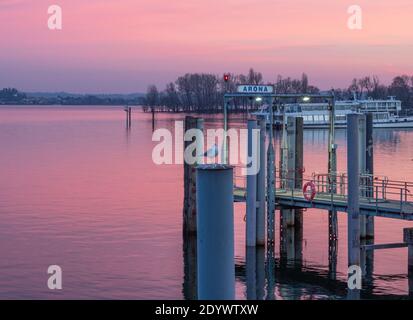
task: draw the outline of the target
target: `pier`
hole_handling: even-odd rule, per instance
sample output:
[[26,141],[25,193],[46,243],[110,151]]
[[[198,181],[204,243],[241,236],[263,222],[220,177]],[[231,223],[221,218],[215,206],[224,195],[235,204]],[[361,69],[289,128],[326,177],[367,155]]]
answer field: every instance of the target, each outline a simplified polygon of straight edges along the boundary
[[[256,299],[254,274],[262,267],[250,261],[257,261],[257,251],[260,247],[266,249],[266,275],[269,295],[274,281],[275,269],[274,247],[275,243],[275,211],[280,210],[280,263],[297,263],[302,255],[303,211],[309,208],[323,209],[329,212],[329,277],[335,279],[337,260],[337,249],[338,235],[337,212],[347,213],[348,221],[348,269],[361,268],[366,284],[372,275],[373,255],[374,250],[398,248],[409,248],[409,279],[412,277],[412,244],[411,229],[405,229],[404,243],[374,244],[374,217],[413,221],[413,182],[393,180],[389,177],[381,176],[375,173],[373,169],[374,158],[373,147],[373,124],[371,114],[354,113],[347,116],[347,172],[338,172],[336,156],[338,147],[335,141],[335,102],[334,93],[311,95],[302,94],[278,95],[268,89],[255,92],[227,94],[224,97],[224,128],[222,165],[228,165],[228,112],[234,99],[245,98],[268,102],[270,109],[270,118],[266,119],[259,116],[249,115],[246,126],[248,130],[247,143],[248,157],[252,156],[253,144],[258,144],[259,148],[256,161],[260,163],[259,173],[252,173],[240,178],[238,172],[241,167],[234,166],[232,202],[246,202],[245,230],[247,298]],[[328,160],[326,164],[326,172],[305,174],[305,151],[303,147],[303,119],[299,117],[285,116],[281,128],[281,141],[279,147],[275,142],[273,108],[280,110],[284,99],[297,100],[305,99],[320,99],[328,103],[329,117]],[[189,179],[184,183],[187,190],[197,190],[197,197],[202,196],[199,192],[199,187],[207,193],[206,188]],[[198,219],[198,228],[203,227],[193,210],[189,219],[187,209],[183,216],[187,226]],[[360,288],[348,288],[348,299],[360,299]],[[253,130],[260,130],[258,140],[253,139]],[[210,292],[209,298],[220,297],[219,292]],[[413,281],[409,280],[409,293],[413,292]],[[280,159],[276,159],[276,148],[279,148]],[[189,203],[197,201],[188,195]],[[223,215],[233,215],[229,209],[228,213],[221,211]],[[198,252],[198,257],[204,257],[205,252]],[[205,212],[198,204],[196,209]],[[205,288],[198,288],[198,293],[202,292]],[[202,279],[207,283],[213,279]],[[349,270],[349,279],[353,276]],[[248,165],[243,167],[248,172]],[[219,233],[214,236],[220,238]],[[188,205],[195,207],[194,203]]]

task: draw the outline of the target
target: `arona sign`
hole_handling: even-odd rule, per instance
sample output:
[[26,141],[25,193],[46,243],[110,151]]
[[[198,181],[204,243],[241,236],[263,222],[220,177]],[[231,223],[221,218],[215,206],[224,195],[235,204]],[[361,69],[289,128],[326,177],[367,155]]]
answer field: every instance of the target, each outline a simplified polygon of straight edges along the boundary
[[269,85],[238,85],[237,90],[238,93],[253,94],[270,94],[274,92],[274,90],[273,86]]

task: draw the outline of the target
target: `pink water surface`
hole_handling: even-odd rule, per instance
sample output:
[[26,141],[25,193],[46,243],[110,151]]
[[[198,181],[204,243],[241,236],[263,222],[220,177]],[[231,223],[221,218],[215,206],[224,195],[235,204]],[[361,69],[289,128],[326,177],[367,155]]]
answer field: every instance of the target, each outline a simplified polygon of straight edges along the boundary
[[[151,116],[137,110],[133,111],[133,123],[130,131],[125,130],[125,115],[121,107],[0,107],[0,298],[82,298],[183,299],[184,266],[182,232],[183,174],[182,165],[159,166],[154,164],[151,157],[153,148]],[[397,179],[413,181],[413,131],[395,130],[375,130],[375,172]],[[376,251],[374,265],[374,295],[404,295],[408,293],[406,249]],[[328,268],[328,216],[325,211],[312,209],[304,213],[304,236],[303,253],[305,266],[314,266],[321,271]],[[306,173],[326,170],[327,149],[327,130],[304,131]],[[410,222],[378,218],[376,224],[376,243],[401,242],[403,227],[413,226]],[[298,298],[288,294],[288,287],[301,286],[301,299],[333,297],[332,293],[287,279],[275,287],[277,299]],[[236,262],[243,265],[245,259],[244,238],[245,226],[244,220],[245,204],[235,204]],[[339,214],[338,279],[344,279],[347,265],[346,232],[346,214]],[[63,291],[52,291],[47,288],[47,267],[56,264],[63,268]],[[345,131],[337,131],[339,170],[346,171],[346,144]],[[185,115],[157,114],[156,128],[173,128],[174,120],[181,120]],[[237,298],[246,299],[246,284],[237,276]],[[280,254],[277,241],[276,255]]]

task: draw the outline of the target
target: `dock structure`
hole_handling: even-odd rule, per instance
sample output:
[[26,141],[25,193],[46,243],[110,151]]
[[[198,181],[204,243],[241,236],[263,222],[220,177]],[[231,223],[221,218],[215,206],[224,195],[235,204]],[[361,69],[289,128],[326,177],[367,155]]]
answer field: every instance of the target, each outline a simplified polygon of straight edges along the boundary
[[[266,250],[265,276],[267,280],[267,298],[271,299],[274,293],[275,255],[275,211],[280,209],[280,263],[294,261],[294,270],[300,270],[302,266],[296,261],[302,261],[303,210],[313,208],[327,210],[329,214],[329,280],[336,280],[338,230],[337,212],[347,213],[348,223],[348,266],[359,267],[365,277],[363,281],[370,282],[373,272],[373,250],[409,247],[409,291],[411,295],[413,288],[413,229],[406,229],[404,235],[404,243],[388,244],[375,244],[373,240],[374,236],[374,217],[384,217],[393,219],[413,221],[413,182],[393,180],[376,174],[373,169],[373,124],[371,115],[355,113],[347,116],[347,173],[337,172],[337,145],[335,141],[335,100],[334,93],[309,95],[305,94],[276,94],[267,88],[268,92],[224,94],[224,134],[221,152],[224,166],[228,164],[227,146],[228,112],[232,99],[237,99],[241,97],[259,98],[270,106],[270,118],[252,117],[248,120],[248,133],[247,144],[248,156],[252,156],[252,143],[258,144],[257,161],[260,165],[259,173],[247,174],[244,186],[237,185],[239,178],[234,174],[232,202],[246,202],[246,258],[247,298],[256,299],[262,296],[259,292],[263,282],[258,276],[264,271],[258,261],[264,260],[261,250]],[[305,172],[305,154],[303,144],[303,118],[294,116],[284,116],[279,162],[276,162],[273,108],[280,110],[283,99],[321,98],[328,103],[330,124],[329,131],[327,172],[323,173],[315,172],[310,175]],[[197,219],[199,228],[202,224],[192,209],[196,201],[199,210],[198,199],[191,197],[191,190],[199,191],[197,185],[190,176],[194,173],[194,167],[187,167],[185,173],[185,182],[184,225],[189,226]],[[347,298],[358,299],[361,291],[349,287]],[[258,139],[253,139],[252,130],[261,129]],[[229,207],[222,211],[222,215],[233,215]],[[188,118],[189,122],[187,128],[196,126],[196,122]],[[309,186],[310,192],[302,186]],[[252,88],[269,86],[250,86]],[[202,283],[198,278],[198,286]]]
[[[360,206],[360,215],[374,217],[376,216],[396,219],[413,221],[413,198],[410,193],[413,188],[413,183],[400,181],[384,180],[374,177],[374,196],[370,197],[360,196],[359,204]],[[277,188],[275,199],[277,207],[302,208],[315,208],[327,210],[332,210],[340,212],[348,212],[348,196],[346,192],[336,194],[326,191],[326,182],[322,180],[320,174],[313,174],[314,180],[310,179],[303,179],[303,181],[313,181],[317,189],[317,193],[312,201],[308,201],[304,196],[302,188],[293,188],[289,189],[281,188]],[[234,201],[241,202],[245,201],[245,188],[234,187]],[[347,182],[342,180],[341,186],[346,187]],[[344,174],[340,179],[347,179]],[[360,180],[364,177],[360,175]],[[398,200],[397,195],[400,197]]]

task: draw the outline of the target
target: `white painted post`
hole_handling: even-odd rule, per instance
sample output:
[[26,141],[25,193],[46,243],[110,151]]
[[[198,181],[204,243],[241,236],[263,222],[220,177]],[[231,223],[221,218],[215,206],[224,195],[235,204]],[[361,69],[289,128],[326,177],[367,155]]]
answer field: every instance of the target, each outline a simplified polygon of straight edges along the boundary
[[259,149],[260,157],[260,169],[257,176],[257,199],[258,205],[256,222],[257,220],[256,244],[261,246],[265,246],[265,241],[266,203],[266,150],[265,146],[266,132],[266,122],[265,118],[259,119],[260,137]]
[[203,300],[231,300],[235,298],[235,276],[234,253],[234,230],[233,207],[233,167],[226,165],[201,165],[197,167],[197,190],[196,194],[197,200],[197,218],[198,236],[197,240],[198,272],[198,299]]
[[[246,213],[246,245],[256,247],[256,237],[257,225],[256,227],[257,217],[256,215],[257,211],[257,174],[247,171],[247,190]],[[257,122],[254,120],[248,120],[248,153],[247,157],[258,156],[253,154],[253,143],[257,143],[259,141],[254,141],[254,137],[253,130],[257,128]]]

